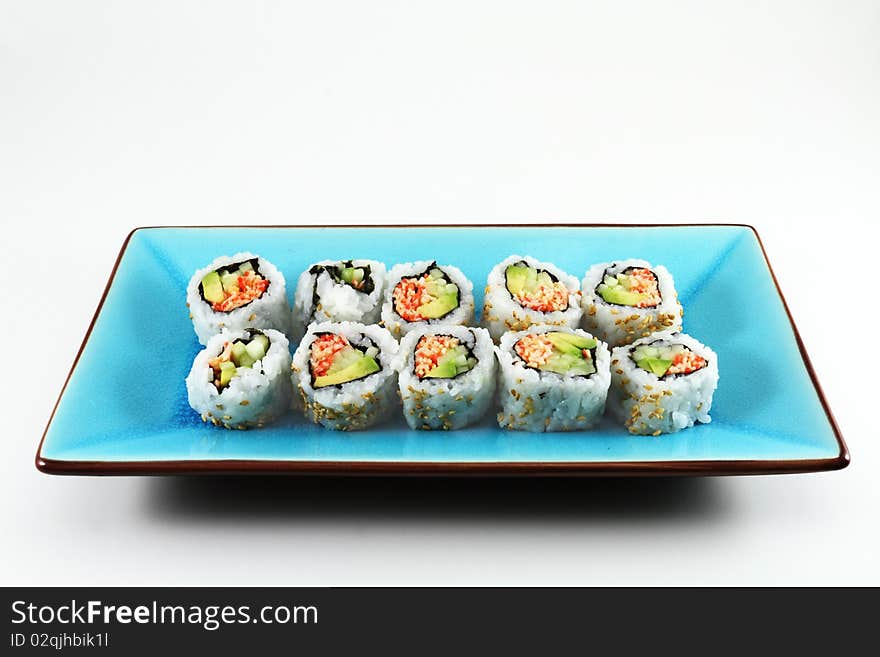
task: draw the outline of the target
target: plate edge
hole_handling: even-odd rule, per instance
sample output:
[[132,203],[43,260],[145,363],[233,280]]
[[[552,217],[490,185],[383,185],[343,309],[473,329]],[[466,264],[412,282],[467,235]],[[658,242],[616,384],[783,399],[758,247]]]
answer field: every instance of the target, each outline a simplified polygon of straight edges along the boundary
[[82,341],[66,377],[63,385],[54,405],[41,437],[35,457],[35,464],[38,470],[45,473],[51,472],[43,468],[43,464],[45,461],[42,456],[43,447],[49,430],[57,412],[59,406],[78,362],[87,344],[111,288],[124,255],[135,233],[145,228],[137,226],[128,233],[121,246],[95,311],[85,333]]
[[838,444],[838,454],[834,461],[840,465],[834,469],[844,469],[851,463],[850,453],[818,378],[816,371],[808,354],[803,340],[782,290],[760,235],[754,226],[745,225],[753,234],[759,247],[788,319],[803,362]]
[[[139,231],[174,228],[195,229],[238,228],[328,228],[321,225],[282,225],[140,226],[131,230],[123,242],[101,297],[45,427],[35,455],[35,467],[45,474],[144,475],[183,474],[203,473],[208,474],[284,473],[293,474],[480,474],[563,475],[723,475],[803,473],[844,469],[851,463],[850,454],[817,376],[757,229],[749,224],[723,223],[660,223],[656,224],[616,223],[428,224],[380,224],[368,226],[373,228],[516,227],[605,227],[611,228],[736,227],[750,230],[755,238],[787,316],[803,361],[838,444],[838,456],[829,459],[734,461],[638,461],[601,463],[593,462],[384,462],[232,460],[226,461],[67,461],[43,458],[42,452],[47,434],[77,364],[87,344],[132,237]],[[343,224],[332,228],[362,228],[356,224]]]
[[174,475],[265,474],[288,475],[403,475],[473,476],[717,476],[809,473],[842,469],[849,463],[838,458],[799,460],[680,461],[560,462],[450,462],[314,461],[234,460],[122,461],[67,461],[37,458],[37,467],[41,472],[57,475],[146,475],[151,476]]

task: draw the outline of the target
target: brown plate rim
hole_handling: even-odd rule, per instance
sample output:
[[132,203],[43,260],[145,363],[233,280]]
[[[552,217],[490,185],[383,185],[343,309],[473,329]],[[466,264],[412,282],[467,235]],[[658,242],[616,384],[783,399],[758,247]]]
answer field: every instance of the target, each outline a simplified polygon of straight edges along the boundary
[[[817,376],[757,229],[753,225],[737,223],[552,223],[407,224],[347,224],[330,226],[315,224],[277,225],[143,226],[132,229],[123,242],[99,302],[42,435],[35,458],[35,466],[43,473],[61,475],[172,475],[195,474],[396,475],[481,476],[574,476],[578,475],[601,476],[679,476],[788,474],[840,470],[850,465],[850,454]],[[739,227],[753,231],[791,326],[801,356],[839,446],[838,456],[825,459],[725,460],[680,461],[540,462],[490,461],[482,462],[392,461],[304,461],[256,460],[73,461],[43,458],[42,451],[46,436],[77,364],[90,337],[131,239],[136,232],[161,229],[281,228],[444,228],[448,227],[489,228],[540,227],[601,228]]]

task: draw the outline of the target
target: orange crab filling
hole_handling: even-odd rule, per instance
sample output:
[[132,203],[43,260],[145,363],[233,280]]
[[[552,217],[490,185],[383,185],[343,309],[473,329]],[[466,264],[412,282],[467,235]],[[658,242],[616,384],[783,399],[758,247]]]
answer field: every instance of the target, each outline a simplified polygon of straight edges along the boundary
[[642,295],[640,301],[634,305],[641,308],[658,306],[661,302],[661,298],[657,279],[651,270],[644,268],[636,268],[627,272],[631,282],[630,291]]
[[545,285],[540,285],[534,290],[530,292],[523,291],[514,296],[515,300],[521,305],[536,311],[545,312],[552,312],[568,309],[569,294],[567,289],[563,283],[556,281],[549,286]]
[[553,344],[549,337],[544,334],[530,334],[525,336],[516,343],[515,350],[520,357],[524,360],[529,367],[538,368],[547,363],[553,352]]
[[692,351],[685,351],[675,355],[672,363],[665,374],[689,374],[702,368],[707,365],[707,360]]
[[212,308],[216,311],[227,312],[243,306],[260,297],[266,290],[270,282],[252,271],[248,271],[238,277],[236,285],[232,287],[223,301],[212,304]]
[[318,337],[312,344],[310,354],[310,359],[311,371],[315,377],[324,376],[330,368],[337,353],[350,346],[348,341],[342,336],[335,334],[326,334]]
[[427,273],[418,278],[403,278],[396,286],[392,294],[397,314],[406,321],[411,322],[421,321],[427,319],[417,311],[420,307],[434,300],[434,297],[427,292],[427,282],[429,278]]
[[426,335],[421,338],[417,344],[414,354],[414,370],[419,379],[423,378],[437,366],[440,359],[452,348],[460,346],[460,340],[450,336],[440,336]]

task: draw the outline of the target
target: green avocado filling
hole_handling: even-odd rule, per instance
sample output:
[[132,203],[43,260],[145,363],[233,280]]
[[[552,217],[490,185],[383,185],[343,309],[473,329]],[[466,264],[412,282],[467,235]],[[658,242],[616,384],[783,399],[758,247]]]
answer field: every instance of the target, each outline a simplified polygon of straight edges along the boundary
[[222,303],[228,295],[238,290],[238,278],[249,271],[255,271],[253,261],[246,261],[241,263],[228,266],[209,273],[202,278],[201,287],[203,298],[208,302],[212,304]]
[[554,283],[553,278],[547,271],[535,269],[524,262],[519,262],[509,266],[504,271],[504,277],[507,290],[512,297],[521,297],[534,292],[541,287],[551,287]]
[[472,369],[477,363],[476,359],[468,354],[467,348],[463,346],[458,346],[450,349],[438,360],[437,364],[431,371],[426,374],[426,378],[453,378]]
[[569,293],[565,285],[561,282],[548,271],[532,267],[523,260],[505,267],[505,285],[512,299],[525,308],[543,312],[565,311],[569,305]]
[[417,313],[428,319],[438,319],[448,314],[457,308],[459,304],[459,287],[449,281],[443,271],[438,268],[433,268],[429,270],[425,290],[432,299],[417,308]]
[[348,345],[334,355],[333,361],[325,374],[315,377],[313,385],[315,389],[330,386],[339,385],[363,378],[381,369],[376,359],[379,352],[378,348],[370,346],[364,350]]
[[605,274],[602,282],[596,287],[596,292],[609,304],[633,307],[653,307],[660,303],[660,298],[656,276],[651,270],[643,268],[629,268],[623,272],[616,274]]
[[659,377],[665,376],[676,361],[688,360],[689,363],[681,365],[676,373],[686,374],[701,368],[705,365],[705,360],[701,358],[682,345],[640,345],[633,350],[632,357],[638,367]]
[[[438,335],[425,335],[420,338],[416,346],[414,357],[414,370],[419,378],[452,378],[469,371],[476,366],[477,360],[467,346],[461,343],[459,339],[452,336]],[[433,358],[435,354],[442,354],[435,362]]]
[[[588,376],[596,372],[594,348],[599,344],[595,339],[562,332],[549,332],[541,334],[530,334],[521,339],[515,346],[516,351],[529,367],[559,374],[569,374],[581,376]],[[549,355],[546,351],[550,347]]]
[[228,386],[233,377],[238,375],[240,369],[250,368],[258,361],[262,360],[268,352],[269,346],[269,340],[264,334],[254,332],[248,341],[239,339],[225,345],[222,353],[208,362],[214,373],[214,384],[220,392]]
[[398,315],[408,322],[439,319],[447,315],[459,307],[459,289],[434,262],[424,273],[402,278],[393,290],[394,308]]
[[524,262],[519,262],[508,266],[505,271],[506,286],[512,297],[520,297],[527,296],[533,293],[541,287],[550,288],[555,282],[549,272],[532,267]]

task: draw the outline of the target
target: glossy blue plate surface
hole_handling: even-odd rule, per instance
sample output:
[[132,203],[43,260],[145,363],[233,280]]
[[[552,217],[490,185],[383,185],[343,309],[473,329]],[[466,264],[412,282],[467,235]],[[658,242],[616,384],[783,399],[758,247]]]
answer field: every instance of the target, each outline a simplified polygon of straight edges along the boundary
[[[36,463],[43,471],[59,473],[121,473],[287,471],[296,472],[583,473],[697,473],[714,474],[811,471],[845,467],[849,457],[809,367],[755,232],[744,226],[702,225],[698,226],[603,226],[290,228],[147,228],[134,231],[125,245],[104,300],[41,443]],[[184,379],[199,348],[185,305],[185,289],[191,273],[217,256],[247,249],[272,261],[285,275],[290,295],[300,273],[316,259],[372,258],[393,264],[425,258],[458,266],[474,281],[478,313],[485,279],[492,266],[513,252],[550,261],[580,278],[594,262],[635,257],[666,265],[673,274],[684,310],[684,330],[717,351],[721,376],[709,424],[656,438],[631,436],[608,417],[598,430],[587,433],[533,434],[501,431],[490,414],[479,426],[451,433],[411,431],[400,418],[367,432],[339,433],[319,428],[292,414],[263,430],[229,431],[204,424],[187,403]],[[162,373],[145,379],[144,372]]]

